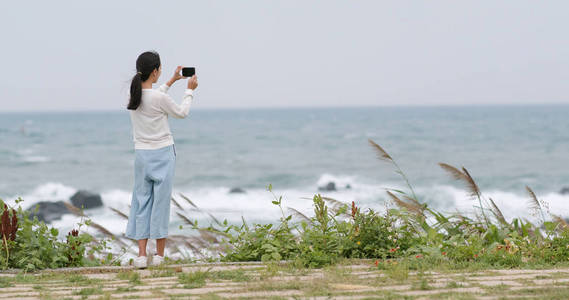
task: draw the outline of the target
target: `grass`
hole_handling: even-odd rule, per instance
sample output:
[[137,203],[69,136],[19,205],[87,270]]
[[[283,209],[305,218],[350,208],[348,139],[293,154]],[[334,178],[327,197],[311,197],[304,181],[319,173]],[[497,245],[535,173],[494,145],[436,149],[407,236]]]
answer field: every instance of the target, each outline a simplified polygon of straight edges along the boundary
[[287,290],[301,290],[307,288],[310,283],[304,282],[297,280],[288,280],[286,281],[264,281],[257,285],[253,286],[247,288],[248,291],[266,291]]
[[117,273],[116,278],[122,280],[128,280],[131,285],[138,285],[142,284],[141,280],[140,279],[140,275],[138,272],[134,271],[128,271],[124,272],[125,271]]
[[387,276],[392,279],[396,281],[401,282],[407,280],[409,277],[409,266],[405,263],[399,263],[395,260],[394,262],[386,267],[384,271]]
[[[157,269],[151,270],[151,272],[150,277],[154,278],[163,277],[174,277],[176,274],[178,270],[177,270],[170,268],[160,268],[162,269]],[[181,268],[179,271],[181,272]]]
[[212,293],[207,293],[209,294],[202,295],[200,298],[200,300],[220,300],[225,299],[225,298],[218,296]]
[[444,292],[442,293],[430,295],[431,299],[439,299],[466,300],[470,300],[479,299],[475,295],[469,294],[450,292]]
[[4,288],[13,286],[13,281],[14,279],[7,276],[4,276],[0,277],[0,288]]
[[277,262],[268,262],[265,268],[260,271],[260,279],[263,280],[273,277],[277,275],[281,272],[282,269]]
[[13,279],[15,283],[23,284],[28,283],[35,283],[41,280],[49,277],[49,278],[53,277],[49,275],[36,276],[27,274],[23,274],[19,273],[21,274],[17,274]]
[[414,289],[421,290],[431,290],[434,288],[430,286],[427,280],[428,279],[422,278],[419,282],[414,284],[412,288]]
[[100,286],[96,287],[92,287],[84,288],[78,291],[74,291],[73,293],[74,295],[87,296],[94,295],[103,294],[102,287]]
[[96,284],[101,282],[101,280],[97,279],[87,278],[89,277],[79,274],[67,274],[69,275],[65,276],[66,281],[75,285],[89,285]]
[[445,287],[450,289],[463,287],[463,285],[459,283],[458,283],[455,281],[449,281],[446,285]]
[[138,290],[136,288],[132,286],[127,286],[129,287],[117,287],[115,291],[118,293],[122,293],[136,291]]
[[215,271],[211,272],[210,276],[208,277],[210,278],[218,280],[230,280],[234,282],[244,282],[249,281],[252,279],[250,275],[246,274],[244,269],[238,268],[240,269],[229,270]]
[[178,283],[182,284],[184,288],[189,289],[198,288],[202,287],[206,285],[206,280],[210,275],[209,271],[193,271],[195,272],[183,273],[179,274],[178,277]]

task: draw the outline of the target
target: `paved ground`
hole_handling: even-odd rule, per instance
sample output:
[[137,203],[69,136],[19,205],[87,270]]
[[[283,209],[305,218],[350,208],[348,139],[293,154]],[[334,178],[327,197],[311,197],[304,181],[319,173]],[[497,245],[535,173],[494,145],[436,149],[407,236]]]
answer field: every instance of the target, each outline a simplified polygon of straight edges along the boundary
[[402,269],[379,270],[369,261],[313,270],[299,269],[277,264],[222,264],[176,265],[152,269],[140,270],[124,267],[65,269],[54,271],[45,271],[31,275],[0,273],[0,299],[101,299],[124,298],[174,299],[223,299],[227,298],[262,299],[458,299],[565,299],[569,298],[569,269],[525,270],[490,270],[474,272],[412,272]]

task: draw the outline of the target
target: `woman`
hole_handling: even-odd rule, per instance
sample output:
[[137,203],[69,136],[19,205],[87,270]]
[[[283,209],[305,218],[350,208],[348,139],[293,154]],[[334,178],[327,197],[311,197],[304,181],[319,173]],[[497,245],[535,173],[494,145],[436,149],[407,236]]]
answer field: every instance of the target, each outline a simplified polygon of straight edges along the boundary
[[166,92],[173,83],[183,78],[180,74],[182,67],[177,67],[172,78],[156,90],[152,90],[152,84],[157,82],[161,74],[161,66],[159,54],[155,52],[143,52],[136,61],[136,73],[131,82],[129,103],[127,107],[130,111],[135,151],[135,165],[134,188],[132,196],[131,208],[126,231],[127,237],[138,241],[139,252],[138,257],[133,260],[136,268],[145,268],[147,264],[146,248],[148,239],[156,239],[156,254],[152,258],[151,265],[160,265],[164,259],[164,251],[168,230],[172,184],[176,156],[173,138],[168,125],[167,117],[184,118],[188,115],[194,91],[198,87],[197,79],[195,75],[188,80],[182,103],[178,105]]

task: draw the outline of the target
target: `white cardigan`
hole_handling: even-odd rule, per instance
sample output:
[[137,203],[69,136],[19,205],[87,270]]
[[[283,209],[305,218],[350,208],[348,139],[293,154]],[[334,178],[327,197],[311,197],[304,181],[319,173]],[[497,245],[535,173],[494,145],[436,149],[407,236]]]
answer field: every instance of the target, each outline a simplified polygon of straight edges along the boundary
[[131,119],[133,136],[135,149],[156,149],[175,144],[171,133],[167,119],[169,115],[175,118],[185,118],[189,113],[191,102],[193,98],[193,90],[186,89],[182,102],[179,106],[167,93],[169,86],[162,84],[157,90],[151,89],[142,89],[141,105],[135,110],[129,110]]

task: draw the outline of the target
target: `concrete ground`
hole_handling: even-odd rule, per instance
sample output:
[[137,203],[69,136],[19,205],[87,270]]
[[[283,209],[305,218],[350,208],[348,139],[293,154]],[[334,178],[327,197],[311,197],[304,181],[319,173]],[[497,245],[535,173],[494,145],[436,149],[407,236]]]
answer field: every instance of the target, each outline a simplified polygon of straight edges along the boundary
[[506,270],[419,272],[400,269],[380,270],[368,261],[356,262],[319,269],[299,269],[283,264],[244,263],[167,265],[162,267],[136,270],[131,267],[107,267],[48,270],[32,274],[0,273],[0,299],[103,299],[126,298],[157,299],[224,299],[228,298],[257,299],[520,299],[569,299],[569,269],[528,270],[524,269]]

